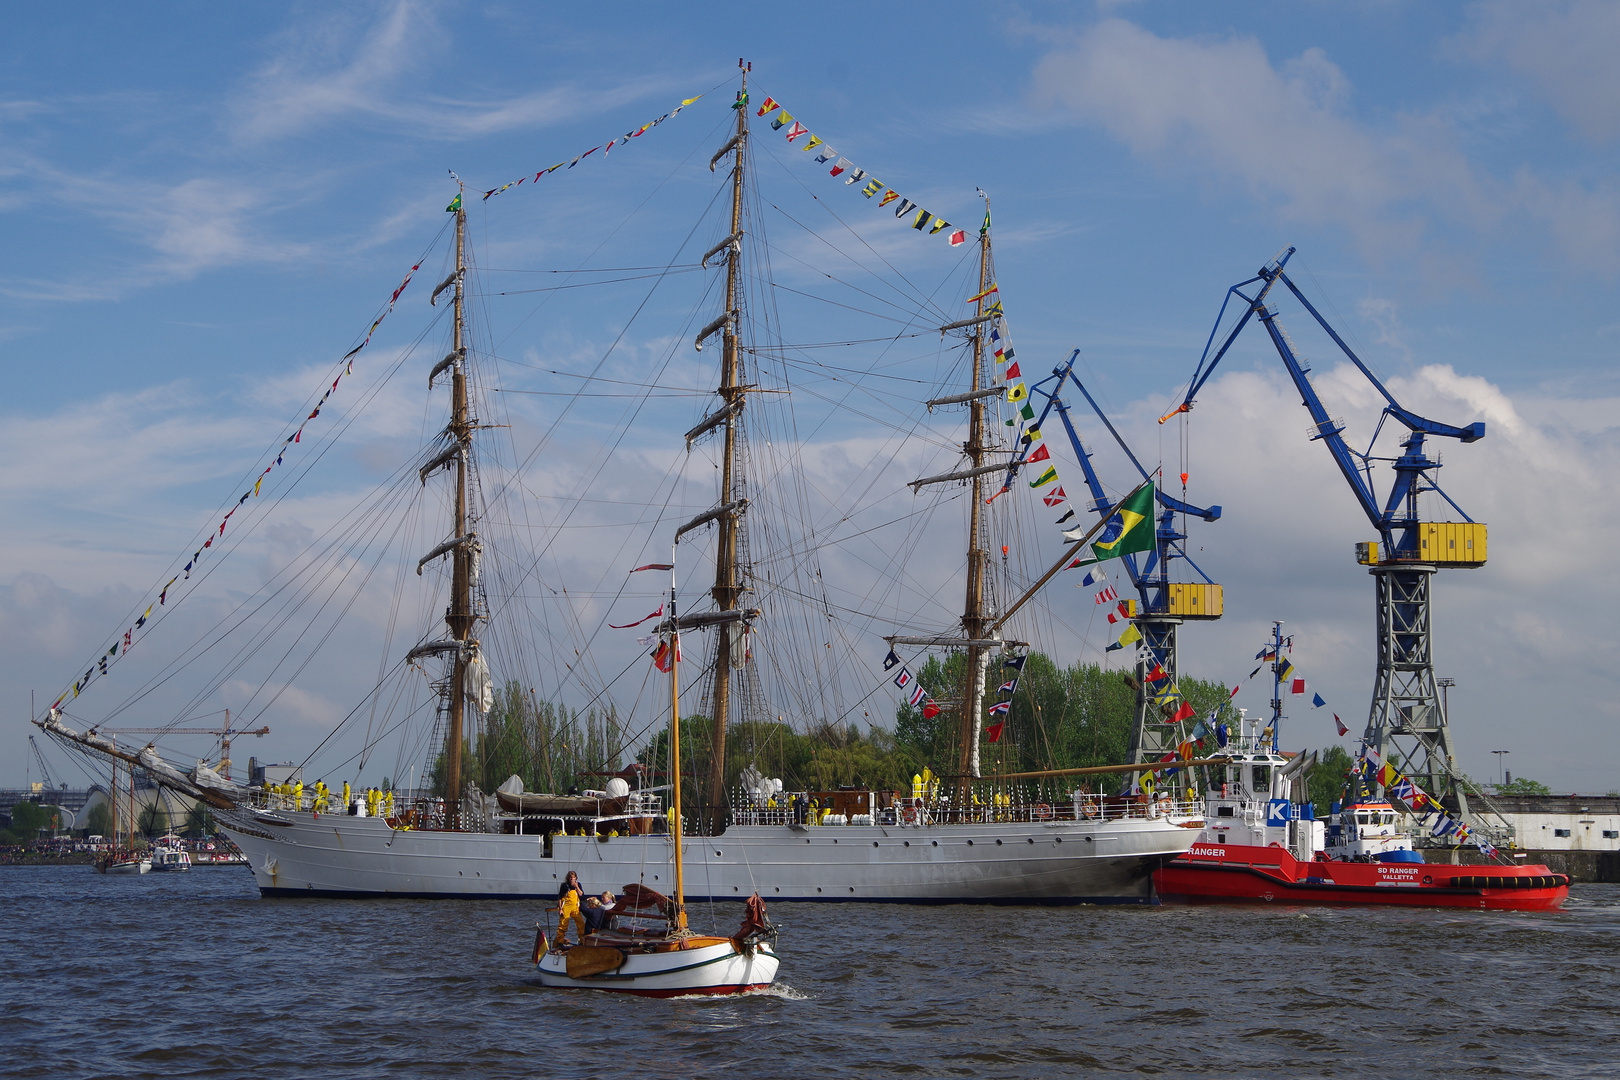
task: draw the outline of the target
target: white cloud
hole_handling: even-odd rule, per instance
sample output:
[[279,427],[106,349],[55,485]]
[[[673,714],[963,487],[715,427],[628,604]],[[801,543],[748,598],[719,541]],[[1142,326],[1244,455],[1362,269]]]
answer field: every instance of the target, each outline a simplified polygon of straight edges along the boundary
[[1526,78],[1564,119],[1592,140],[1609,140],[1620,134],[1620,70],[1614,59],[1620,52],[1620,7],[1605,0],[1561,0],[1557,2],[1516,2],[1477,3],[1470,13],[1474,25],[1454,42],[1461,51],[1487,66],[1501,65]]
[[400,0],[375,21],[362,25],[350,11],[300,25],[282,36],[280,51],[249,79],[233,104],[231,130],[239,140],[262,141],[301,135],[329,123],[359,117],[410,130],[416,137],[462,139],[542,126],[607,111],[676,86],[672,79],[648,74],[613,84],[565,86],[513,95],[472,96],[422,92],[419,83],[446,76],[433,62],[447,32],[427,5]]
[[1059,106],[1104,129],[1138,153],[1233,178],[1292,219],[1338,223],[1371,247],[1381,248],[1422,229],[1424,216],[1437,213],[1483,221],[1493,212],[1445,127],[1426,116],[1402,115],[1382,132],[1358,121],[1344,108],[1351,94],[1347,78],[1320,48],[1310,49],[1276,69],[1258,40],[1251,37],[1178,39],[1161,37],[1122,19],[1106,19],[1046,56],[1035,69],[1032,93],[1038,101]]
[[[1292,221],[1337,226],[1372,256],[1421,253],[1441,224],[1485,235],[1512,226],[1551,243],[1560,257],[1577,266],[1613,272],[1620,268],[1620,191],[1581,177],[1556,177],[1526,166],[1512,176],[1494,176],[1463,152],[1455,119],[1444,105],[1427,112],[1403,111],[1376,122],[1356,112],[1350,80],[1322,48],[1312,48],[1276,66],[1255,36],[1164,38],[1125,20],[1110,17],[1055,48],[1035,67],[1031,96],[1105,130],[1136,153],[1196,178],[1240,183],[1258,203]],[[1464,47],[1491,63],[1500,51],[1523,71],[1544,81],[1574,121],[1593,134],[1620,130],[1620,96],[1608,88],[1620,79],[1609,58],[1620,29],[1620,7],[1580,3],[1552,12],[1547,26],[1531,29],[1546,11],[1532,6],[1491,7]],[[1566,43],[1590,34],[1564,65]]]

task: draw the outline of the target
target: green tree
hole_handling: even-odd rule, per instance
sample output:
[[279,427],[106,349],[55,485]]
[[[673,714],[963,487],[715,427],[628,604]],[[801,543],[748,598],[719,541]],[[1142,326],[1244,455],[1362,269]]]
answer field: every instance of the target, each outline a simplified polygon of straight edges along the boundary
[[209,835],[212,831],[212,819],[211,812],[207,805],[199,801],[194,804],[187,813],[187,817],[183,832],[188,837],[200,838]]
[[85,830],[87,835],[95,835],[108,836],[111,831],[111,817],[109,805],[102,801],[91,808],[85,820]]
[[137,816],[137,829],[143,835],[149,837],[155,836],[164,831],[167,826],[167,817],[159,800],[154,802],[142,808]]
[[1325,818],[1328,814],[1332,803],[1342,801],[1346,782],[1354,766],[1354,759],[1342,746],[1332,745],[1322,752],[1307,778],[1309,797],[1318,818]]
[[1545,796],[1552,794],[1551,789],[1543,783],[1523,777],[1513,779],[1511,783],[1497,786],[1497,792],[1504,795]]
[[27,800],[15,803],[11,812],[12,824],[4,835],[4,843],[27,844],[39,838],[41,830],[49,828],[60,819],[60,809],[54,806],[46,806]]

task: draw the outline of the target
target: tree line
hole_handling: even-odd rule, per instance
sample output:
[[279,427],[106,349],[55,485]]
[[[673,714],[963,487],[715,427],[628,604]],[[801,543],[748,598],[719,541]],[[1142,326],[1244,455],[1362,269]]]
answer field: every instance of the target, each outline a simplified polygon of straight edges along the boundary
[[[791,790],[828,790],[843,786],[908,792],[913,776],[927,768],[944,777],[959,772],[961,709],[948,703],[964,686],[965,658],[958,654],[929,660],[915,673],[921,683],[947,704],[930,718],[921,708],[901,704],[891,723],[851,723],[821,718],[796,726],[777,720],[741,720],[728,725],[726,774],[730,791],[745,768],[753,766]],[[981,765],[983,773],[1075,768],[1126,762],[1135,712],[1136,687],[1131,673],[1078,662],[1062,668],[1043,653],[1028,654],[996,743],[981,731]],[[662,726],[640,747],[627,746],[625,729],[612,711],[579,711],[537,699],[514,680],[501,689],[479,732],[464,745],[465,775],[487,793],[513,775],[521,777],[527,790],[556,792],[602,787],[607,777],[634,760],[659,770],[667,764],[667,728]],[[705,798],[709,773],[712,721],[695,714],[682,720],[682,747],[689,797]],[[1224,684],[1182,677],[1178,689],[1203,717],[1230,701]],[[996,688],[1014,673],[991,667],[985,704],[999,700]],[[443,756],[434,768],[435,786],[443,793]]]

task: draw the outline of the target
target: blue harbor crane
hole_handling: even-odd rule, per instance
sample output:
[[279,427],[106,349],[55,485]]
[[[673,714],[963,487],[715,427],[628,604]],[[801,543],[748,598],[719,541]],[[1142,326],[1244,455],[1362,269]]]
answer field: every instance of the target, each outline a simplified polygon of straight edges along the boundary
[[[1424,418],[1403,407],[1305,296],[1284,270],[1295,249],[1290,246],[1249,278],[1228,291],[1182,403],[1163,419],[1192,408],[1196,397],[1246,325],[1256,317],[1265,328],[1312,419],[1306,436],[1325,445],[1379,538],[1355,545],[1356,557],[1375,580],[1377,616],[1377,676],[1364,741],[1383,755],[1398,750],[1410,775],[1426,778],[1430,793],[1452,795],[1465,821],[1468,814],[1467,797],[1458,783],[1445,705],[1434,674],[1432,655],[1431,578],[1441,568],[1482,566],[1486,560],[1486,525],[1475,522],[1439,487],[1436,476],[1441,463],[1427,455],[1426,441],[1434,436],[1471,444],[1485,436],[1483,421],[1460,427]],[[1365,452],[1354,450],[1343,437],[1344,421],[1331,415],[1310,380],[1311,368],[1292,341],[1267,297],[1280,282],[1387,402]],[[1461,522],[1424,521],[1419,510],[1419,496],[1434,491],[1461,518]],[[1375,457],[1373,449],[1387,422],[1406,428],[1399,457]],[[1381,500],[1375,492],[1372,471],[1378,461],[1391,465],[1394,484]],[[1229,307],[1238,304],[1244,312],[1216,350],[1214,346]]]
[[[1136,707],[1130,750],[1132,763],[1159,760],[1186,738],[1165,712],[1167,689],[1176,685],[1178,671],[1177,630],[1184,621],[1216,620],[1222,615],[1222,586],[1213,582],[1186,553],[1186,536],[1176,518],[1196,517],[1212,523],[1222,515],[1220,506],[1201,508],[1168,495],[1160,484],[1156,486],[1155,497],[1160,509],[1156,525],[1154,548],[1144,553],[1124,555],[1122,561],[1137,596],[1132,617],[1143,637],[1136,670]],[[1091,498],[1086,507],[1105,520],[1116,511],[1115,501],[1107,493],[1061,393],[1066,381],[1083,397],[1144,481],[1152,477],[1090,392],[1073,372],[1078,349],[1049,376],[1031,385],[1031,392],[1046,402],[1027,430],[1039,431],[1055,411],[1081,467]],[[1171,563],[1182,558],[1202,581],[1189,583],[1171,581]],[[1168,677],[1153,684],[1146,677],[1156,663]],[[1021,465],[1031,441],[1027,436],[1013,468]]]

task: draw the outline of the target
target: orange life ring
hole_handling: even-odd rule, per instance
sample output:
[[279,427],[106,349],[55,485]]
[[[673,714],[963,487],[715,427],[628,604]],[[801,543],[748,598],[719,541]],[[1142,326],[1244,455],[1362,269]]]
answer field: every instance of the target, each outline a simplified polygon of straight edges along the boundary
[[908,825],[915,825],[918,820],[918,809],[914,806],[907,806],[902,809],[902,823]]
[[1052,810],[1049,804],[1043,803],[1036,803],[1033,808],[1034,817],[1038,820],[1049,820],[1052,816]]

